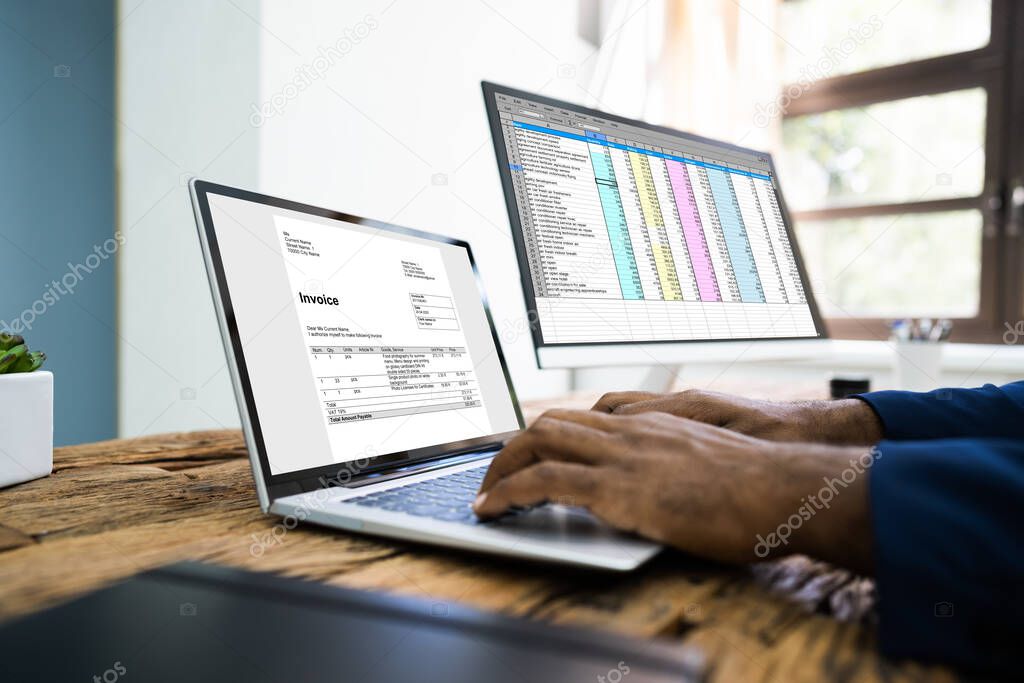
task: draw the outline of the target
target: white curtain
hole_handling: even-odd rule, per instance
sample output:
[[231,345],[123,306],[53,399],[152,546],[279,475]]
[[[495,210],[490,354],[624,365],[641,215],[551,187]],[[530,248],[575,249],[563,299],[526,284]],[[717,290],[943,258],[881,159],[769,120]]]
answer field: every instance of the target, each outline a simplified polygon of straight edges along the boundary
[[759,149],[773,149],[777,141],[778,121],[763,114],[778,97],[781,83],[778,73],[780,39],[776,33],[777,0],[605,0],[601,14],[601,42],[588,92],[591,106]]

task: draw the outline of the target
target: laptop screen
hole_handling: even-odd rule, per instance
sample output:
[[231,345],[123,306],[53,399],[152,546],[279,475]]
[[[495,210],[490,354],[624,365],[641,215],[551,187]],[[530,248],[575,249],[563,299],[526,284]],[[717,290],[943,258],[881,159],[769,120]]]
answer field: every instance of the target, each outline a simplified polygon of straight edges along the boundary
[[343,463],[367,463],[382,456],[506,434],[520,429],[519,415],[465,244],[351,217],[351,222],[235,197],[209,193],[209,206],[226,287],[240,345],[271,476]]
[[529,310],[540,324],[534,328],[535,346],[801,338],[822,337],[823,332],[778,189],[770,156],[763,153],[485,83],[485,94]]

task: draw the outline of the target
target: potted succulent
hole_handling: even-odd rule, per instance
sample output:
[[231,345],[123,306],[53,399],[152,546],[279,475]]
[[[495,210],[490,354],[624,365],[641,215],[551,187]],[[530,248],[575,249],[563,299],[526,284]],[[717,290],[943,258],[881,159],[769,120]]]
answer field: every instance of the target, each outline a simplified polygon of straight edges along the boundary
[[45,354],[38,351],[30,351],[20,335],[0,332],[0,488],[48,475],[52,470],[53,414],[53,373],[39,370],[45,360]]

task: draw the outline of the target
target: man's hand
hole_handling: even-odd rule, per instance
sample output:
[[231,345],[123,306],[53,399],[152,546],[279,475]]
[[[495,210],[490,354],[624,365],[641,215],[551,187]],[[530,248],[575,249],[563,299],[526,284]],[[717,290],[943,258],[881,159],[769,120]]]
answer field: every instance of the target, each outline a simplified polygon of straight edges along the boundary
[[[765,559],[755,551],[759,535],[768,535],[796,513],[806,497],[822,488],[821,476],[837,476],[851,459],[865,455],[867,450],[802,444],[785,444],[757,439],[696,421],[655,412],[626,416],[587,411],[549,411],[513,440],[493,460],[474,507],[481,518],[499,515],[510,507],[557,501],[585,507],[610,525],[716,560],[737,563]],[[859,569],[870,564],[870,528],[867,511],[866,483],[862,477],[846,487],[834,503],[798,528],[780,552],[806,552]]]
[[873,410],[865,403],[857,399],[835,401],[775,402],[749,399],[701,390],[689,390],[671,394],[656,394],[644,392],[619,392],[606,394],[592,407],[595,411],[624,415],[652,412],[662,412],[703,422],[759,438],[776,441],[796,441],[854,445],[871,445],[882,439],[881,425]]

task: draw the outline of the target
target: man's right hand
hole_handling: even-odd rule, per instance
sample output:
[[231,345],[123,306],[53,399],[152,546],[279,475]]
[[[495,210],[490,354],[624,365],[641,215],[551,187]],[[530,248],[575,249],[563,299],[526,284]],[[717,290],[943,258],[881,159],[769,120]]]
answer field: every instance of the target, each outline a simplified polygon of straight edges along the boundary
[[816,442],[840,445],[870,445],[878,442],[883,436],[881,423],[871,408],[864,402],[857,399],[847,399],[836,401],[778,402],[749,399],[704,390],[689,390],[678,393],[660,394],[644,392],[618,392],[606,394],[593,406],[593,410],[622,415],[650,412],[662,412],[703,422],[766,440]]

